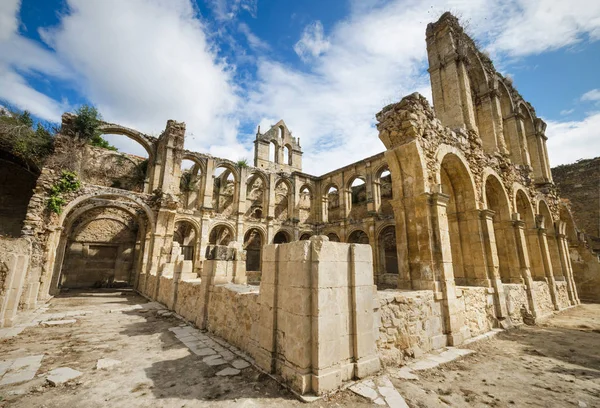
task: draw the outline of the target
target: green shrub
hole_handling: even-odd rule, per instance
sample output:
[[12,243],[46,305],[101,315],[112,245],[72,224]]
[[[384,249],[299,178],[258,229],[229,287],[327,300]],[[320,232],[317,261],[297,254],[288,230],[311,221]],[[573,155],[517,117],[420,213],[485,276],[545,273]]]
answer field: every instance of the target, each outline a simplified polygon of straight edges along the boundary
[[101,116],[97,109],[94,106],[84,105],[76,110],[76,117],[74,121],[74,127],[80,138],[87,140],[90,145],[110,150],[117,151],[118,149],[105,140],[99,133],[98,130],[102,120]]
[[63,171],[60,179],[56,181],[54,185],[51,187],[50,196],[48,200],[47,207],[51,213],[61,214],[63,206],[66,202],[62,194],[78,191],[80,189],[81,185],[76,173],[68,171]]

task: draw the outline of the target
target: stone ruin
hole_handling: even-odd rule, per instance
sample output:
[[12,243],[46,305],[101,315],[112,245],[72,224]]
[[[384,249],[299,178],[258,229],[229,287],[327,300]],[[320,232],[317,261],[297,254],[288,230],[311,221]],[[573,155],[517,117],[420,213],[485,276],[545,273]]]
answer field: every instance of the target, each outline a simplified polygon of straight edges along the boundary
[[[283,120],[256,137],[254,167],[184,149],[185,124],[170,120],[158,138],[116,124],[101,123],[101,133],[123,135],[139,143],[147,153],[147,159],[90,146],[73,130],[74,115],[65,113],[52,155],[36,175],[24,171],[5,154],[0,160],[0,174],[3,190],[0,217],[0,275],[0,326],[11,326],[19,310],[30,310],[66,288],[130,286],[143,295],[161,302],[201,328],[211,331],[250,355],[260,368],[275,375],[300,394],[323,394],[340,388],[345,381],[368,376],[385,366],[447,346],[456,345],[492,329],[532,323],[559,310],[580,304],[569,251],[574,224],[569,212],[564,211],[550,173],[544,123],[510,83],[476,47],[450,13],[427,27],[426,39],[434,108],[418,93],[385,107],[376,115],[378,134],[387,151],[320,176],[302,173],[300,139],[293,137]],[[64,193],[61,214],[48,211],[47,201],[65,169],[74,172],[82,183],[78,190]],[[182,171],[182,160],[192,161],[192,168]]]

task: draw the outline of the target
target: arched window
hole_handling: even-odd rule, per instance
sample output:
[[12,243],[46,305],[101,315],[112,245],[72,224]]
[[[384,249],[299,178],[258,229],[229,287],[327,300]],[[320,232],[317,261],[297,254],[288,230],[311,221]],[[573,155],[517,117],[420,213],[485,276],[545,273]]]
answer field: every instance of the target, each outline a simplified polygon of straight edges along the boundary
[[391,225],[380,231],[379,238],[379,246],[380,262],[383,267],[383,272],[389,274],[398,274],[398,262],[396,242],[395,226]]
[[327,222],[334,222],[339,220],[341,215],[340,213],[339,190],[334,184],[327,189],[326,197],[327,199]]
[[220,166],[215,169],[213,180],[213,207],[217,213],[232,215],[235,210],[235,205],[237,190],[237,185],[234,173],[229,167]]
[[179,243],[184,260],[195,261],[196,236],[196,232],[192,224],[186,221],[179,221],[175,223],[175,228],[173,238],[174,242]]
[[292,242],[290,236],[287,232],[283,231],[279,231],[274,237],[273,242],[275,244],[280,244]]
[[180,182],[180,201],[184,209],[192,209],[197,208],[200,204],[200,188],[202,173],[201,167],[197,162],[187,159],[182,160]]
[[352,232],[348,238],[348,243],[367,244],[369,244],[369,240],[368,236],[364,231],[360,230],[354,230],[356,231]]
[[340,239],[338,235],[334,233],[328,233],[327,236],[328,237],[330,242],[340,242]]
[[356,220],[364,218],[367,216],[367,193],[365,179],[362,177],[354,177],[349,184],[350,187],[348,204],[349,210],[349,218]]
[[262,218],[263,211],[265,204],[265,192],[267,187],[265,179],[257,173],[254,173],[249,176],[247,180],[246,205],[246,210],[245,215],[248,217],[258,219]]
[[312,205],[312,195],[311,191],[308,186],[304,186],[300,189],[299,206],[299,223],[307,223],[311,221]]
[[211,231],[209,235],[209,243],[213,245],[218,245],[227,246],[230,242],[234,240],[234,233],[232,229],[228,226],[224,225],[216,225]]
[[274,211],[275,219],[279,220],[284,221],[290,218],[290,208],[289,204],[290,194],[290,189],[287,182],[283,180],[279,180],[275,186],[275,207]]
[[[257,281],[257,279],[251,279],[252,272],[261,272],[261,254],[263,243],[262,233],[257,228],[251,228],[246,233],[244,239],[244,248],[246,251],[246,269],[250,281]],[[260,274],[256,275],[260,277]]]
[[269,145],[269,161],[274,163],[278,163],[278,144],[273,141],[271,141]]
[[290,146],[289,145],[285,145],[284,148],[283,156],[284,164],[291,165],[292,165],[292,150]]

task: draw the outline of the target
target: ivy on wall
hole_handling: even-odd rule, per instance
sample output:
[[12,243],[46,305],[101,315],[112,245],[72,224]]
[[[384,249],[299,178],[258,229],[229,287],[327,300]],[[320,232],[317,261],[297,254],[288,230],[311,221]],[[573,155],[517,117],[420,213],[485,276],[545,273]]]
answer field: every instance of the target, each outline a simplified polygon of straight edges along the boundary
[[63,205],[67,202],[66,201],[63,196],[64,193],[71,193],[79,190],[81,186],[80,180],[75,172],[63,171],[59,180],[52,186],[49,199],[48,200],[47,207],[51,213],[61,214]]

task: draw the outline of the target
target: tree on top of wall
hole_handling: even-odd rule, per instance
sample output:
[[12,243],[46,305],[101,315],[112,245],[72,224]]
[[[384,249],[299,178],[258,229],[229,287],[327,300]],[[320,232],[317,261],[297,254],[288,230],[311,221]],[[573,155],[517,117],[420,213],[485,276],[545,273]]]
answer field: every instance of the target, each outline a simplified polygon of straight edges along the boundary
[[76,117],[74,121],[75,130],[78,132],[80,138],[86,140],[89,144],[93,146],[115,151],[118,149],[109,143],[101,136],[98,130],[101,124],[102,118],[96,107],[87,105],[83,105],[76,110]]
[[26,165],[41,168],[45,159],[53,151],[53,137],[56,132],[56,128],[49,124],[40,122],[34,125],[34,121],[28,111],[19,111],[15,109],[5,108],[0,108],[0,150],[5,150],[25,163]]

